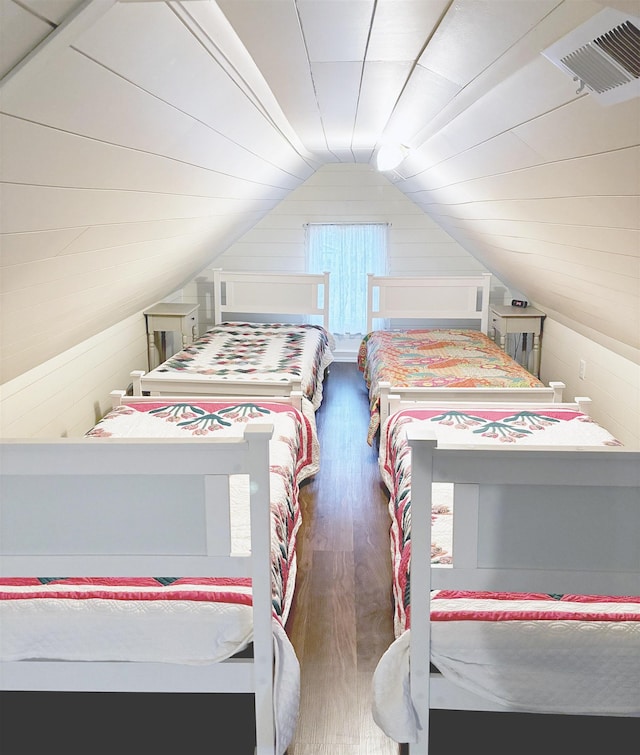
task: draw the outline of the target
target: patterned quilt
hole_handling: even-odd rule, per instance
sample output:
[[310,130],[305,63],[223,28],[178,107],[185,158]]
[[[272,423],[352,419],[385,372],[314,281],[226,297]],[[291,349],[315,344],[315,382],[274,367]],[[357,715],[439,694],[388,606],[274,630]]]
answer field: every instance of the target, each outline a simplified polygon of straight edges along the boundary
[[332,350],[335,346],[333,337],[322,326],[303,324],[225,322],[210,329],[191,344],[151,371],[151,375],[167,373],[186,373],[212,376],[221,380],[264,381],[285,382],[293,378],[301,380],[303,395],[312,402],[314,409],[318,408],[322,399],[322,385],[325,369],[333,360]]
[[[592,446],[622,446],[619,441],[587,415],[570,409],[537,409],[534,405],[521,409],[484,408],[476,411],[472,409],[452,410],[446,406],[403,410],[388,418],[381,431],[379,464],[382,477],[390,492],[389,510],[392,522],[391,529],[394,580],[393,587],[395,606],[394,621],[397,635],[402,633],[409,625],[409,566],[411,550],[410,521],[411,454],[407,439],[407,427],[416,423],[426,424],[434,431],[439,442],[447,444],[552,446],[569,445]],[[451,484],[435,483],[432,513],[432,531],[431,562],[437,564],[451,563],[452,551],[453,490]]]
[[379,381],[388,381],[394,386],[417,387],[542,387],[543,383],[522,367],[485,334],[479,331],[458,329],[412,329],[403,331],[374,331],[366,335],[361,342],[357,359],[359,369],[363,374],[369,393],[371,417],[367,440],[371,444],[380,424],[379,405]]
[[[71,660],[93,659],[152,660],[199,663],[219,661],[241,650],[251,639],[251,580],[163,575],[152,577],[120,578],[5,578],[0,580],[3,630],[0,634],[0,657],[8,661],[37,655],[31,644],[39,631],[38,650]],[[291,602],[296,573],[295,544],[300,522],[299,483],[318,470],[319,459],[314,412],[309,408],[306,416],[293,407],[274,402],[183,402],[175,401],[137,402],[134,398],[108,413],[86,436],[94,438],[117,437],[135,438],[180,437],[209,435],[241,437],[247,422],[272,423],[275,429],[270,444],[272,551],[272,595],[274,619],[284,626]],[[250,551],[248,481],[245,475],[234,476],[231,495],[233,533],[232,550],[241,554]],[[61,623],[57,631],[47,631],[47,624],[52,618]],[[183,619],[186,614],[200,617],[194,627]],[[101,640],[97,649],[94,637],[98,632]]]

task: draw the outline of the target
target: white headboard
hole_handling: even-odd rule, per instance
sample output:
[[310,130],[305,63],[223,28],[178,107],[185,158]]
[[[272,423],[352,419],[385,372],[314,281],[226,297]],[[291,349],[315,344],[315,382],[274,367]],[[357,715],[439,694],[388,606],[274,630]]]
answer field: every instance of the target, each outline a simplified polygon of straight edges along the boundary
[[226,312],[263,314],[318,315],[323,316],[323,325],[328,331],[329,319],[329,273],[316,274],[302,273],[232,272],[216,268],[213,272],[214,292],[214,325],[222,322]]
[[489,299],[491,276],[490,272],[473,276],[383,276],[368,274],[367,316],[367,333],[373,329],[373,318],[406,318],[452,320],[478,320],[483,334],[488,332]]

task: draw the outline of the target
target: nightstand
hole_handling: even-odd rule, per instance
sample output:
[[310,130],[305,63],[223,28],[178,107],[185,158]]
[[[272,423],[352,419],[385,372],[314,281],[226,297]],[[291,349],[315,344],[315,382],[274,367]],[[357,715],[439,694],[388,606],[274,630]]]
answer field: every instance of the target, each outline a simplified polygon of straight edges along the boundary
[[530,306],[523,308],[497,304],[490,307],[490,322],[493,329],[493,337],[504,351],[506,343],[506,336],[511,333],[522,334],[522,354],[527,355],[527,334],[533,334],[532,350],[532,373],[539,378],[540,362],[540,337],[542,329],[542,321],[546,315],[542,311]]
[[[194,340],[197,335],[198,323],[198,312],[199,304],[190,304],[161,302],[144,311],[148,343],[148,353],[149,371],[166,360],[166,331],[181,332],[183,347]],[[161,334],[159,346],[156,340],[156,332]]]

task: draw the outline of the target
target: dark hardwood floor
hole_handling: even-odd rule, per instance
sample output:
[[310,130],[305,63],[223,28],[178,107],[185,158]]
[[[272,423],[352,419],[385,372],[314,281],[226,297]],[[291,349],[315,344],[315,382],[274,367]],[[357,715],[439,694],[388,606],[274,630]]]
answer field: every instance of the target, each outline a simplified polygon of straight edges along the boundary
[[399,748],[378,729],[370,714],[371,675],[380,657],[393,639],[391,604],[391,568],[388,533],[389,521],[386,504],[387,500],[377,467],[377,450],[367,445],[368,398],[363,378],[354,363],[337,363],[330,366],[322,405],[317,414],[321,451],[321,470],[302,490],[303,526],[298,548],[298,579],[292,612],[287,627],[301,664],[301,706],[299,723],[289,755],[394,755]]
[[[401,749],[377,728],[370,714],[371,677],[377,661],[393,639],[390,584],[391,580],[386,497],[377,469],[377,449],[367,446],[368,400],[363,380],[354,363],[330,365],[323,403],[317,415],[321,447],[321,469],[315,478],[302,485],[303,524],[299,536],[297,591],[287,627],[301,664],[301,706],[297,732],[287,755],[398,755]],[[253,705],[251,696],[3,693],[0,697],[0,755],[253,755]],[[640,719],[607,719],[446,711],[433,711],[431,721],[431,755],[458,755],[490,752],[494,755],[625,755],[638,752]]]

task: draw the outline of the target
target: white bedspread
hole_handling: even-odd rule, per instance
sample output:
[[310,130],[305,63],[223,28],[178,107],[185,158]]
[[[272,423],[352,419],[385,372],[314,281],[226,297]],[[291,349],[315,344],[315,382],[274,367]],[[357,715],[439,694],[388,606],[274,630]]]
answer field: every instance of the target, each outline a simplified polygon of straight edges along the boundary
[[[640,715],[640,602],[633,605],[602,604],[602,610],[634,612],[634,621],[583,621],[569,618],[571,611],[584,609],[582,604],[565,606],[567,618],[502,621],[433,621],[432,626],[431,660],[444,677],[457,685],[486,699],[511,708],[529,712],[592,715]],[[409,655],[410,630],[406,630],[391,645],[380,660],[373,677],[373,715],[376,722],[388,736],[399,742],[416,742],[416,719],[410,696]],[[548,601],[526,609],[557,613],[558,601]],[[455,609],[462,610],[461,602],[471,606],[473,601],[459,601]],[[515,600],[509,607],[516,610],[521,607]]]
[[[95,660],[108,661],[154,662],[201,665],[219,662],[246,648],[252,639],[252,610],[250,606],[229,603],[179,600],[66,600],[58,598],[35,600],[3,600],[0,639],[0,658],[4,661],[38,658],[77,661]],[[300,670],[295,651],[279,620],[272,620],[275,653],[274,688],[278,753],[283,755],[292,739],[298,718],[299,704]],[[58,584],[56,591],[79,590],[77,585],[65,587]],[[194,586],[189,589],[203,591],[203,586]],[[5,585],[0,591],[11,591]],[[21,594],[29,591],[21,586]],[[156,592],[167,589],[157,586]],[[96,590],[87,585],[86,590]]]

